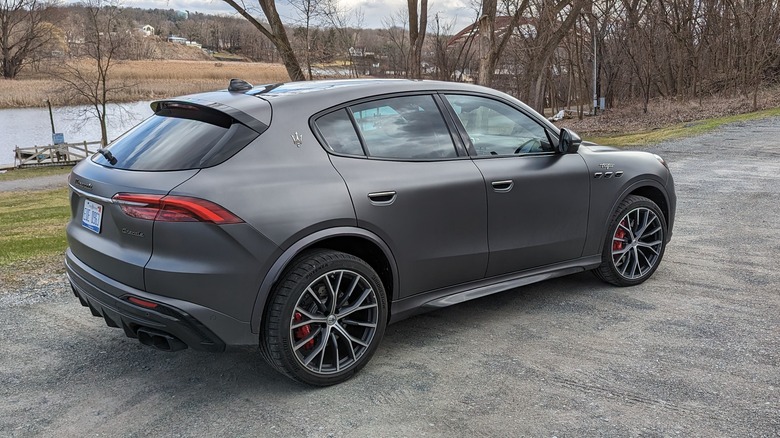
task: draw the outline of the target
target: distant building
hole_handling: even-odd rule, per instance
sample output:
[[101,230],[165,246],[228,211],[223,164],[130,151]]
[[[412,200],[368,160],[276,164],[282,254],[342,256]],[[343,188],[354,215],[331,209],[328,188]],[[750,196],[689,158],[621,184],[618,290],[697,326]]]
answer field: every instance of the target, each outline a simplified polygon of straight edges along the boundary
[[153,26],[146,24],[148,25],[144,25],[140,30],[144,35],[145,36],[149,36],[154,35],[155,31],[155,29]]
[[168,42],[185,45],[188,46],[196,47],[202,49],[202,44],[198,42],[188,40],[185,38],[173,35],[172,35],[168,37]]

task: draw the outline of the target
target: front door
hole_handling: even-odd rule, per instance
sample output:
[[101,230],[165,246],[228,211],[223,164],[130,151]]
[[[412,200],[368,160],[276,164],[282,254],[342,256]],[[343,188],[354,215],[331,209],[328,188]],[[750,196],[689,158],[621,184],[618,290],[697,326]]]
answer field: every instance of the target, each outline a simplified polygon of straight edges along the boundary
[[489,252],[488,277],[519,271],[577,258],[581,256],[586,236],[589,200],[589,180],[586,164],[578,154],[561,154],[554,152],[552,139],[546,128],[532,117],[507,103],[481,96],[465,95],[446,95],[447,99],[468,135],[474,162],[484,177],[488,203],[488,230]]

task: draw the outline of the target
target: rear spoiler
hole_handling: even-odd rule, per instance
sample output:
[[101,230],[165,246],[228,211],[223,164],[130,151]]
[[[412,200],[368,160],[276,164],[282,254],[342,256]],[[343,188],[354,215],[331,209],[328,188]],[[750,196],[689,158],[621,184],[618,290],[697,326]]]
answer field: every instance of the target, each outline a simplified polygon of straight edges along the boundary
[[197,107],[213,111],[215,110],[225,114],[260,134],[268,129],[268,125],[245,113],[230,106],[215,102],[204,104],[199,103],[192,100],[184,100],[169,99],[163,100],[155,101],[150,104],[152,110],[156,113],[168,104]]

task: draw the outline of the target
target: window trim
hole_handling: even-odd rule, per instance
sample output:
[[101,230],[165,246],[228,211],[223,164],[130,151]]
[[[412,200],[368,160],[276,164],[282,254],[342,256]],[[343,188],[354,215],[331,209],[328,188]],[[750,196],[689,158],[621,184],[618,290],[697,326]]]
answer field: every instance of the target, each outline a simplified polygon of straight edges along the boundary
[[[454,130],[458,127],[453,123],[452,118],[448,113],[447,105],[443,102],[439,95],[439,91],[433,90],[422,90],[418,91],[389,93],[371,96],[339,104],[313,114],[309,119],[309,126],[320,145],[328,154],[347,158],[402,162],[432,162],[462,160],[472,158],[466,149],[459,133]],[[456,153],[456,157],[438,158],[412,158],[378,157],[370,155],[361,131],[358,127],[349,107],[371,102],[402,97],[421,96],[430,96],[434,102],[446,127]],[[328,144],[315,122],[321,117],[340,110],[346,110],[355,131],[361,143],[364,155],[345,154],[334,151]]]

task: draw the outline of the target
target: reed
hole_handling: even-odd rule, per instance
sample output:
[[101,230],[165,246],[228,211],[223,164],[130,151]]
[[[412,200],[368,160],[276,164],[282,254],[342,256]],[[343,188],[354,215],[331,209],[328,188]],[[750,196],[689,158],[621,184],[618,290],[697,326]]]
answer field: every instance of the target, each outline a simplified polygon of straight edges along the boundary
[[[286,71],[281,64],[233,62],[197,61],[146,61],[126,61],[116,65],[112,73],[112,85],[122,84],[127,86],[113,97],[113,101],[118,102],[159,99],[200,92],[227,88],[229,78],[241,78],[255,84],[273,83],[288,80]],[[0,80],[0,108],[42,107],[48,98],[54,106],[85,104],[89,102],[68,100],[62,91],[63,82],[40,72],[20,76],[14,80]]]

